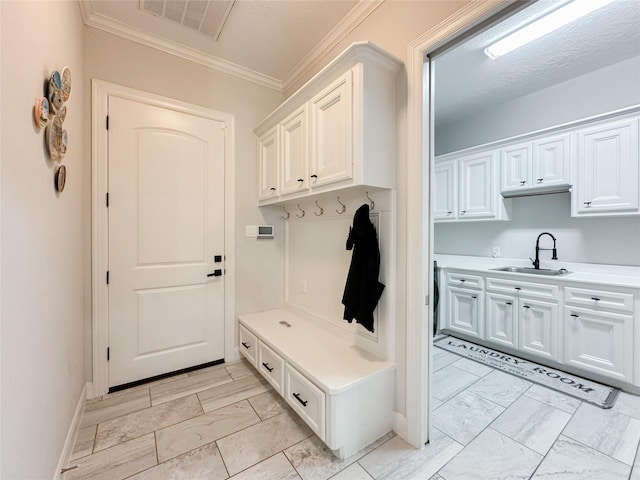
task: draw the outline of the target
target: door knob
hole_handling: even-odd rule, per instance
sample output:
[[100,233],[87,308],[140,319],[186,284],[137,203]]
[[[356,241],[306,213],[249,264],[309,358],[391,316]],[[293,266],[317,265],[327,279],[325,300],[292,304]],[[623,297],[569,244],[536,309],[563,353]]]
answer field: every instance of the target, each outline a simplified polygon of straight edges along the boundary
[[214,272],[207,274],[207,277],[216,277],[224,275],[221,269],[215,269]]

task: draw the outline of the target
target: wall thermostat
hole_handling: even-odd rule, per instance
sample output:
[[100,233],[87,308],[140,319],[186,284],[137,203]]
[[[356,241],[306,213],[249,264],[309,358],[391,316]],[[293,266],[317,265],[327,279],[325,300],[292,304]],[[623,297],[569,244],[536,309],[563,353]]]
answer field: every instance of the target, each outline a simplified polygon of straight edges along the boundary
[[274,226],[272,225],[259,225],[258,227],[257,238],[273,238],[274,236]]

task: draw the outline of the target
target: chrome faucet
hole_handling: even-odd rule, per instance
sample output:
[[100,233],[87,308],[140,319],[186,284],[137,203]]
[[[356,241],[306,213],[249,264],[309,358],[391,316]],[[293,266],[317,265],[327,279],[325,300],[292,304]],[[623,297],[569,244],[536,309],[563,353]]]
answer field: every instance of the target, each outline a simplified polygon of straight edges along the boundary
[[[551,233],[547,232],[543,232],[537,237],[535,249],[535,260],[529,258],[532,262],[535,269],[540,269],[539,250],[552,250],[552,260],[557,260],[556,239]],[[540,248],[539,245],[540,238],[544,235],[549,235],[553,240],[553,249],[545,248]]]

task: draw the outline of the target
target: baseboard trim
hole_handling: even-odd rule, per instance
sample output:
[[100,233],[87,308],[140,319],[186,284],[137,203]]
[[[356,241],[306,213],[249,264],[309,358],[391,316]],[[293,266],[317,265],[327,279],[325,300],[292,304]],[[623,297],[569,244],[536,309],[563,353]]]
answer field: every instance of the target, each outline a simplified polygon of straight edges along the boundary
[[407,417],[397,412],[393,412],[392,423],[394,432],[404,440],[408,443],[411,443],[407,440],[408,434],[407,421]]
[[62,470],[70,458],[75,444],[79,429],[81,418],[85,408],[87,395],[92,386],[89,382],[85,384],[80,394],[74,415],[68,431],[64,446],[57,466],[53,476],[53,480],[60,480]]

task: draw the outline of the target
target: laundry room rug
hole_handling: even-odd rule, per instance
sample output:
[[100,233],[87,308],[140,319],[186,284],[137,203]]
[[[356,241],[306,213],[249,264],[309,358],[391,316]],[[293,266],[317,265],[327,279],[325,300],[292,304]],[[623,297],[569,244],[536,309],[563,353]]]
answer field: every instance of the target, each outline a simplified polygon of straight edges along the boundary
[[598,383],[558,370],[526,360],[450,336],[446,336],[433,342],[436,347],[449,351],[458,355],[492,367],[572,396],[605,409],[612,408],[617,398],[619,389]]

